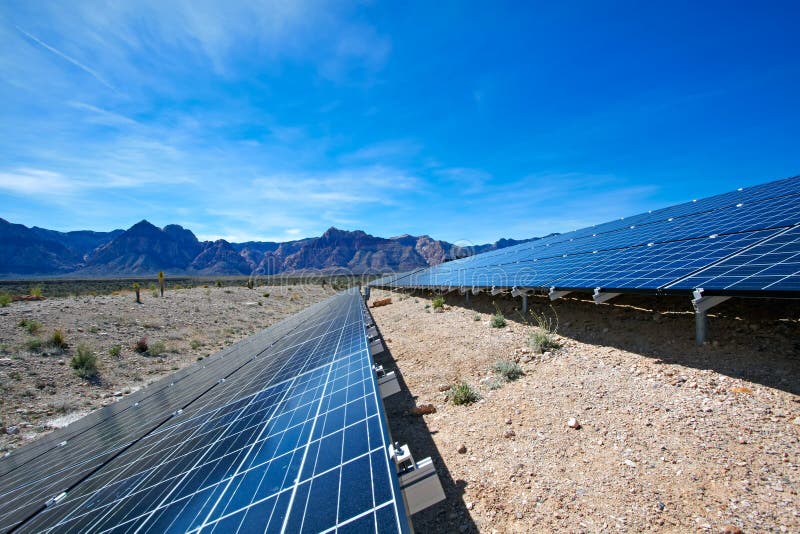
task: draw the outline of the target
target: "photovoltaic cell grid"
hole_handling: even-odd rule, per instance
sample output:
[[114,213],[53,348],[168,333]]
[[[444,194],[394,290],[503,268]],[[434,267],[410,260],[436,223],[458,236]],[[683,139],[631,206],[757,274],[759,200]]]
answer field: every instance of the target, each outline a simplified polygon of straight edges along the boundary
[[[388,456],[388,436],[366,339],[363,304],[357,293],[347,293],[311,308],[294,319],[262,333],[259,353],[250,342],[250,359],[238,358],[239,368],[159,425],[131,438],[115,440],[116,421],[113,417],[80,436],[63,447],[46,451],[24,466],[28,476],[0,479],[1,529],[5,531],[27,518],[20,531],[50,532],[83,531],[154,532],[324,532],[405,532],[408,526],[393,465]],[[25,497],[33,489],[34,505],[45,502],[38,497],[49,492],[54,496],[65,489],[59,479],[72,468],[76,458],[65,454],[67,449],[89,448],[89,454],[77,457],[77,463],[87,463],[94,468],[61,499],[31,516]],[[89,460],[99,453],[105,462],[98,467]],[[110,456],[101,445],[109,441]],[[50,467],[37,472],[41,461]],[[137,425],[135,417],[124,425]]]
[[[384,287],[509,287],[570,289],[575,290],[601,288],[608,291],[690,291],[698,287],[719,292],[773,291],[781,294],[800,291],[796,273],[787,273],[795,264],[789,261],[772,270],[761,269],[744,277],[732,272],[727,277],[711,276],[704,279],[705,285],[691,287],[685,282],[698,283],[702,279],[693,275],[719,262],[738,267],[739,274],[748,270],[735,257],[800,224],[800,177],[793,177],[666,208],[543,239],[442,264],[418,271],[386,277],[371,284]],[[798,243],[791,241],[782,245],[781,254],[788,254]],[[759,261],[770,261],[778,256],[764,253]]]

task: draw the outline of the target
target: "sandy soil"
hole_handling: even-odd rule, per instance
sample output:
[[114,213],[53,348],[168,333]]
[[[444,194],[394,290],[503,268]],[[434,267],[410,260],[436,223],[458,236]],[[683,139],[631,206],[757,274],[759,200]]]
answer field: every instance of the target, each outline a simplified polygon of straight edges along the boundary
[[[167,291],[162,299],[142,289],[142,304],[136,304],[132,292],[104,296],[55,298],[29,302],[15,302],[0,311],[0,452],[6,452],[81,417],[92,410],[113,402],[155,380],[211,354],[333,294],[333,290],[315,285],[261,286],[250,290],[244,287],[200,288]],[[69,362],[80,344],[85,344],[98,358],[99,377],[91,381],[77,377]],[[158,355],[136,353],[133,346],[142,338],[146,338],[151,351],[161,343],[165,349]],[[62,330],[68,347],[61,351],[46,344],[56,328]],[[20,325],[22,321],[38,323],[39,327],[33,333]],[[35,351],[29,347],[38,339],[43,346]],[[110,353],[113,346],[121,347],[118,357]]]
[[[652,302],[621,299],[617,307],[566,298],[553,303],[560,319],[559,348],[539,355],[527,343],[533,328],[519,319],[502,328],[491,328],[492,297],[475,295],[467,308],[461,295],[449,295],[444,313],[432,313],[431,298],[374,291],[372,300],[392,296],[393,304],[371,310],[391,354],[382,357],[386,365],[396,365],[406,390],[385,400],[394,439],[409,443],[415,457],[433,456],[447,495],[446,501],[413,516],[416,531],[495,532],[705,531],[800,532],[800,395],[800,328],[796,307],[733,300],[716,308],[710,323],[715,342],[695,347],[693,317],[684,299]],[[483,399],[466,407],[452,404],[445,389],[459,381],[470,383]],[[498,387],[492,367],[497,360],[517,361],[526,375]],[[409,414],[410,407],[431,402],[438,411],[421,417]],[[494,297],[509,319],[520,300]],[[530,298],[532,310],[552,313],[545,298]],[[568,427],[570,417],[579,421],[580,429]]]

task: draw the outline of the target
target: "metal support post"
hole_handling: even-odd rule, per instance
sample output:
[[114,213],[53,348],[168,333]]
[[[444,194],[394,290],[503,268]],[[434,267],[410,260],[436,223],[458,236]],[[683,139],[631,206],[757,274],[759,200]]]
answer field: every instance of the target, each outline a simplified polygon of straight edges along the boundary
[[707,331],[708,327],[707,316],[707,311],[717,305],[731,298],[727,296],[703,296],[703,288],[698,288],[693,293],[693,297],[692,304],[695,310],[696,328],[696,345],[702,345],[707,339]]

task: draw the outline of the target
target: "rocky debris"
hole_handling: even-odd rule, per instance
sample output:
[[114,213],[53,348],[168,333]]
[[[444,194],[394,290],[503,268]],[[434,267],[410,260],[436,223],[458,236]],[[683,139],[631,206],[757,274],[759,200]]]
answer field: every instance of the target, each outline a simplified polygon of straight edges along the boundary
[[451,388],[451,386],[447,384],[440,384],[437,388],[438,391],[441,392],[446,392],[450,390]]
[[375,308],[383,306],[386,306],[392,303],[392,299],[390,298],[386,298],[382,299],[379,299],[372,302],[371,308]]
[[466,454],[467,450],[467,449],[466,445],[463,444],[458,447],[457,452],[460,454]]
[[511,438],[516,436],[516,434],[514,430],[510,429],[506,429],[503,433],[503,437],[506,438]]
[[[594,303],[567,298],[553,303],[561,320],[560,346],[546,358],[536,353],[528,362],[530,327],[511,318],[519,300],[471,294],[469,307],[454,306],[446,315],[426,314],[425,299],[375,290],[374,298],[394,297],[394,305],[373,312],[382,334],[393,338],[392,355],[412,396],[423,399],[437,399],[438,413],[425,416],[425,429],[410,417],[388,417],[393,435],[404,436],[422,431],[438,451],[451,483],[444,503],[413,515],[414,529],[421,532],[458,531],[466,520],[469,532],[718,532],[727,523],[749,532],[800,532],[800,515],[795,514],[800,484],[800,405],[797,355],[800,326],[797,313],[774,324],[760,320],[757,336],[747,326],[753,319],[712,317],[713,335],[724,342],[719,347],[694,345],[694,317],[688,301],[683,312],[660,311],[661,321],[652,320],[654,311],[614,306],[595,307]],[[468,407],[438,402],[445,394],[438,386],[464,381],[477,390],[484,399]],[[513,382],[494,383],[492,367],[499,359],[516,361],[526,374]],[[500,306],[510,325],[502,332],[474,319],[496,313],[492,299]],[[549,310],[548,303],[529,297],[531,309]],[[583,425],[576,433],[565,424],[571,416]],[[468,444],[468,451],[459,452],[460,444]],[[505,430],[513,430],[514,435],[506,440]]]
[[431,414],[436,413],[436,407],[432,404],[422,404],[415,407],[410,410],[410,414],[415,416],[419,416]]
[[11,426],[6,427],[6,434],[10,435],[14,435],[19,433],[19,427],[15,425]]
[[567,426],[576,430],[581,428],[581,426],[579,422],[576,418],[572,417],[573,418],[569,418],[567,422]]
[[722,528],[721,533],[724,534],[744,534],[743,530],[739,528],[734,525],[726,525]]

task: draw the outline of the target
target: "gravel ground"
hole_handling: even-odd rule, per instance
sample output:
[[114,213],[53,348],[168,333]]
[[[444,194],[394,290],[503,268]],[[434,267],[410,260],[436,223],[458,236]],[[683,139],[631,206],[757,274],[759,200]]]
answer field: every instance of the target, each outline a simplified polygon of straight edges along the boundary
[[[407,391],[386,400],[394,440],[407,441],[416,457],[434,456],[448,499],[412,517],[417,531],[494,532],[706,531],[799,532],[800,446],[800,329],[796,307],[775,307],[734,301],[710,320],[716,341],[700,348],[695,346],[693,317],[685,302],[660,301],[659,313],[643,305],[601,306],[568,297],[553,304],[560,320],[559,348],[540,354],[528,347],[533,327],[517,320],[500,329],[489,325],[494,308],[489,296],[474,296],[468,308],[462,296],[450,295],[443,313],[432,313],[431,298],[373,291],[373,300],[392,296],[393,304],[371,310],[391,353],[388,363],[396,365]],[[445,389],[461,380],[473,385],[483,398],[467,407],[452,404]],[[526,373],[518,380],[499,384],[491,368],[498,359],[517,362]],[[413,417],[410,407],[432,402],[437,413]],[[533,310],[552,313],[544,298],[530,298]],[[497,298],[497,303],[509,318],[515,301]],[[581,428],[568,426],[573,417]]]
[[[101,296],[56,298],[27,302],[15,302],[0,311],[0,452],[6,452],[81,417],[93,409],[109,404],[155,380],[188,365],[254,333],[334,293],[317,285],[263,286],[250,290],[244,287],[198,288],[167,291],[163,299],[142,289],[142,304],[136,304],[132,292]],[[84,344],[98,357],[98,377],[93,380],[80,379],[70,366],[70,361],[80,344]],[[47,345],[47,341],[56,329],[62,330],[68,347],[62,351]],[[151,353],[162,343],[162,354],[142,354],[134,351],[134,344],[146,337]],[[20,325],[23,321],[40,325],[32,332]],[[111,348],[119,345],[119,356],[111,355]],[[41,348],[32,351],[36,339],[42,343]]]

